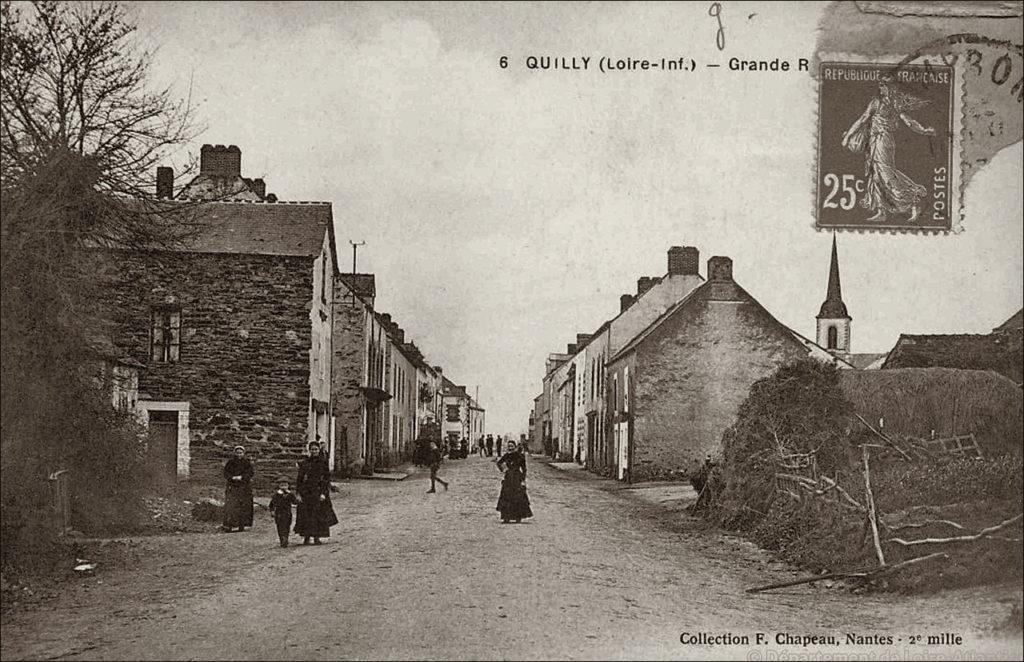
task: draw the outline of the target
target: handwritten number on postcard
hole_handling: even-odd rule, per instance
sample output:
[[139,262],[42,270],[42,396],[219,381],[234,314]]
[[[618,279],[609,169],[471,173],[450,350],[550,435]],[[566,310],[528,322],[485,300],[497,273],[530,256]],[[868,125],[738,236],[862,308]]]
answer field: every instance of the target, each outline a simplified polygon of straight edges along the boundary
[[721,17],[721,6],[719,2],[715,2],[710,5],[708,12],[709,15],[717,20],[718,28],[716,35],[716,43],[717,47],[721,52],[725,47],[725,33]]

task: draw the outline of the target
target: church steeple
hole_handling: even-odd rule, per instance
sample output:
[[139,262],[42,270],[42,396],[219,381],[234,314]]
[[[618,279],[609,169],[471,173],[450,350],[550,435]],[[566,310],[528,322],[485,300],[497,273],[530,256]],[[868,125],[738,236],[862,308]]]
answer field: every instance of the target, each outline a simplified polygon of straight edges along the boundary
[[836,236],[833,234],[832,250],[826,299],[822,304],[817,317],[817,343],[834,354],[850,354],[850,327],[851,319],[846,306],[842,299],[839,267]]

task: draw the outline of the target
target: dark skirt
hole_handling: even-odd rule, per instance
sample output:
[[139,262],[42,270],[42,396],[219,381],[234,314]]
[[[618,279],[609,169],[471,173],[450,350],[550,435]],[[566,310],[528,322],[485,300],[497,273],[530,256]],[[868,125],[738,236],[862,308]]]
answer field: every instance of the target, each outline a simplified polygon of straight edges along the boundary
[[295,533],[304,537],[326,538],[330,536],[329,527],[337,524],[338,520],[334,511],[329,497],[321,502],[316,495],[297,504],[296,508]]
[[516,520],[528,518],[533,516],[525,486],[515,472],[509,471],[503,481],[496,509],[501,513],[502,519],[511,519]]
[[251,486],[247,483],[241,484],[228,484],[225,490],[225,501],[223,513],[223,525],[228,528],[239,527],[252,527],[254,514],[252,493]]

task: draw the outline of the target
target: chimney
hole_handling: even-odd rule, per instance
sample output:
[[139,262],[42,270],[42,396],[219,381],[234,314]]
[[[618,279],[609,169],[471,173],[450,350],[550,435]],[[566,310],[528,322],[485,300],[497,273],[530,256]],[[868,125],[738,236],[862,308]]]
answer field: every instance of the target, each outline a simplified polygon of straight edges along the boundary
[[200,161],[200,174],[222,177],[240,177],[241,151],[236,145],[229,146],[204,144],[201,148]]
[[699,251],[696,247],[688,246],[684,247],[674,246],[668,250],[668,273],[670,276],[681,275],[698,275],[699,259]]
[[722,256],[714,256],[708,260],[707,271],[709,281],[730,282],[733,280],[732,268],[733,264],[731,258]]
[[568,343],[567,346],[567,354],[576,354],[577,352],[577,345],[574,343]]
[[399,344],[404,344],[405,341],[404,330],[396,325],[395,327],[394,334]]
[[576,344],[579,347],[583,346],[586,343],[592,338],[592,334],[577,334],[576,338],[577,340]]
[[156,197],[159,199],[171,199],[173,196],[173,191],[174,175],[173,168],[169,167],[157,167],[156,176]]
[[253,192],[257,194],[261,200],[266,198],[266,186],[265,181],[261,178],[257,178],[252,180],[251,184],[251,188]]
[[637,282],[637,298],[638,298],[650,289],[657,282],[656,278],[644,276],[638,279]]
[[632,295],[628,294],[624,294],[620,296],[620,312],[624,312],[634,303],[635,299]]
[[391,318],[390,314],[385,313],[381,315],[382,324],[385,328],[385,329],[390,331],[392,324]]

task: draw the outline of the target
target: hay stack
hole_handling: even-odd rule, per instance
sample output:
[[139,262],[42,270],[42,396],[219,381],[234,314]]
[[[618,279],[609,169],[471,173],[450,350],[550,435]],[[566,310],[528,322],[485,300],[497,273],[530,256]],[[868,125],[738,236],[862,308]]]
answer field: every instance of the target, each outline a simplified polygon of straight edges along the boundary
[[994,372],[943,368],[906,368],[865,371],[840,371],[840,386],[856,411],[873,424],[884,417],[886,432],[900,436],[930,437],[933,430],[937,437],[974,433],[985,455],[1011,453],[1020,454],[1024,440],[1024,400],[1021,388],[1008,379]]

